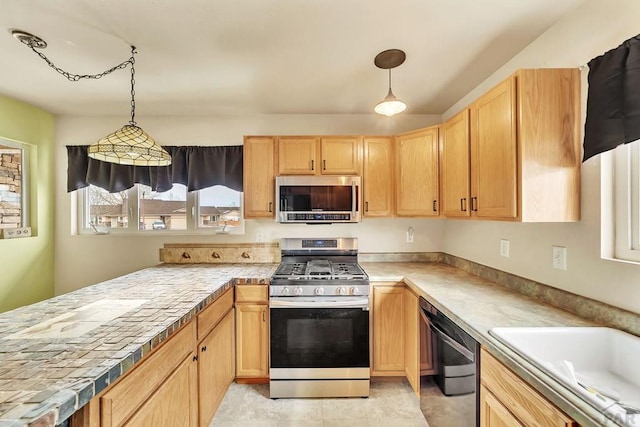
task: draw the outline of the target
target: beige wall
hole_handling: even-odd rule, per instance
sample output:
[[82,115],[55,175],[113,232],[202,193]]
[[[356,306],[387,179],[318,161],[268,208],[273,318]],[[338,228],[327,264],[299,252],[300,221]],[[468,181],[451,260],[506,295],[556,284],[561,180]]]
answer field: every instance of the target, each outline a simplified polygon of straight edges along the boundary
[[[66,145],[85,145],[120,127],[126,122],[126,118],[98,117],[59,117],[57,121],[56,176],[56,295],[159,263],[158,249],[166,242],[255,242],[257,232],[263,233],[266,241],[276,241],[283,237],[305,236],[312,237],[358,237],[361,252],[384,252],[439,251],[442,247],[443,220],[405,219],[366,219],[358,224],[309,225],[279,224],[269,220],[246,220],[244,236],[169,236],[71,235],[73,221],[71,203],[76,193],[66,194]],[[440,115],[403,115],[391,118],[372,115],[275,115],[232,118],[186,117],[139,118],[139,124],[161,144],[206,145],[240,145],[244,134],[358,134],[381,135],[398,133],[439,123]],[[414,227],[415,241],[412,245],[405,243],[406,232],[409,226]]]
[[48,298],[53,296],[54,282],[54,213],[53,209],[54,179],[53,161],[54,155],[54,116],[42,110],[11,98],[0,95],[0,137],[17,142],[28,144],[30,155],[27,174],[29,190],[30,220],[33,237],[18,239],[0,240],[0,312]]
[[[462,257],[585,296],[640,313],[640,266],[600,259],[600,161],[599,157],[582,164],[582,221],[571,224],[515,224],[498,222],[447,220],[444,226],[444,251]],[[567,67],[578,67],[640,32],[640,2],[636,0],[587,0],[571,16],[561,20],[443,115],[447,119],[518,68]],[[568,254],[567,271],[552,269],[552,245],[566,246]],[[510,240],[510,259],[499,256],[499,242],[501,238]],[[587,70],[583,69],[583,112],[585,111]]]

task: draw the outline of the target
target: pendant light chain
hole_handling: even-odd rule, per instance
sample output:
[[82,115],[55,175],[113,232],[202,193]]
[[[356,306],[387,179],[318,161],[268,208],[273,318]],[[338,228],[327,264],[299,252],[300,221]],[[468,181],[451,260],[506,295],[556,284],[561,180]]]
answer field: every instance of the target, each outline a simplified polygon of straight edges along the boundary
[[58,67],[41,52],[36,49],[37,46],[33,43],[29,43],[28,45],[31,49],[34,52],[46,62],[49,66],[69,80],[74,82],[83,79],[99,79],[117,70],[126,68],[129,64],[133,65],[134,60],[133,55],[135,52],[135,47],[132,46],[132,56],[127,60],[113,67],[98,74],[76,74],[70,73]]
[[131,117],[130,124],[133,126],[137,126],[135,120],[135,68],[134,63],[135,65],[135,60],[134,56],[136,53],[135,46],[131,46],[131,57],[128,62],[131,64]]

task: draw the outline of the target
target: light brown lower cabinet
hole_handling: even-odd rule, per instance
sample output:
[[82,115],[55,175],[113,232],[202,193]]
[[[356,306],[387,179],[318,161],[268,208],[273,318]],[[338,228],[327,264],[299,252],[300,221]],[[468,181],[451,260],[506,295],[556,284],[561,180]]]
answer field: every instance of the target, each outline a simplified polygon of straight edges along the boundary
[[236,285],[236,377],[238,382],[264,383],[269,381],[269,320],[268,285]]
[[371,346],[372,376],[406,376],[414,392],[419,396],[420,390],[420,376],[435,374],[431,353],[431,343],[430,332],[424,324],[419,305],[419,297],[408,287],[402,283],[386,282],[380,282],[373,285],[373,297],[371,315]]
[[480,393],[481,427],[523,426],[564,427],[577,427],[578,424],[490,354],[484,347],[481,352],[481,388]]
[[405,290],[405,284],[399,283],[380,282],[373,285],[372,320],[372,376],[397,376],[405,374]]
[[220,322],[199,344],[198,369],[199,387],[198,391],[199,405],[199,427],[208,427],[229,386],[233,382],[235,375],[235,313],[231,309]]
[[174,334],[132,369],[92,400],[71,418],[71,427],[185,427],[208,426],[225,393],[235,376],[235,362],[233,292],[231,288],[190,322]]

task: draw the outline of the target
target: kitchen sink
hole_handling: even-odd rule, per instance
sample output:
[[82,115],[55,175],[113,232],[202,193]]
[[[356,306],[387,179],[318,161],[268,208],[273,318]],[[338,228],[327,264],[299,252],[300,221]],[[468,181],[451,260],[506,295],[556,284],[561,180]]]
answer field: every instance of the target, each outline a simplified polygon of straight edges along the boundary
[[613,328],[599,327],[505,327],[491,329],[490,334],[511,349],[557,380],[620,425],[640,426],[640,367],[637,363],[640,359],[640,338]]

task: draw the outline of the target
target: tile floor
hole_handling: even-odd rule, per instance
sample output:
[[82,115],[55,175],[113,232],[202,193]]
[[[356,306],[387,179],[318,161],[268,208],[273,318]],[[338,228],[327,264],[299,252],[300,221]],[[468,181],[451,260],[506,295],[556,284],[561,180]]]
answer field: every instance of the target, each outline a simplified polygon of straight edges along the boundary
[[270,399],[268,385],[242,385],[233,383],[226,394],[212,422],[210,427],[290,427],[296,426],[311,427],[419,427],[429,427],[420,408],[420,403],[405,379],[371,379],[370,398],[299,399]]

